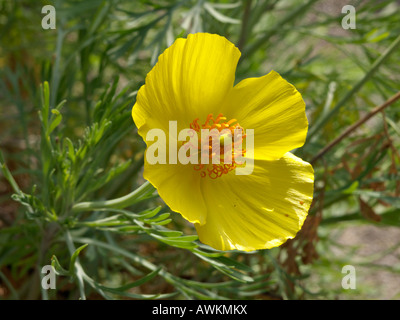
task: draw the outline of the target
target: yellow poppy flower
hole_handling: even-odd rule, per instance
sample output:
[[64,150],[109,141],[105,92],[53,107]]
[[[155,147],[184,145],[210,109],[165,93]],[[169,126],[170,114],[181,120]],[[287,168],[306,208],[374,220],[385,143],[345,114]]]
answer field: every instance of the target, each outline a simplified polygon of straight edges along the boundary
[[[241,52],[223,36],[205,33],[189,34],[187,39],[179,38],[160,56],[157,63],[148,74],[138,93],[136,102],[132,109],[132,116],[140,134],[147,144],[146,154],[157,140],[150,133],[152,129],[161,129],[167,137],[158,141],[166,144],[165,150],[158,149],[158,156],[167,159],[166,163],[149,161],[145,156],[144,178],[156,187],[160,196],[170,208],[195,225],[200,241],[220,250],[230,250],[235,249],[247,251],[276,247],[295,236],[302,226],[312,201],[314,176],[312,166],[288,152],[303,145],[307,134],[308,123],[305,113],[305,104],[298,90],[273,71],[262,77],[245,79],[234,86],[236,66]],[[188,128],[198,134],[202,129],[231,130],[240,129],[244,133],[249,129],[254,130],[253,158],[249,158],[248,137],[244,134],[239,142],[247,144],[241,149],[234,148],[232,161],[227,164],[222,161],[226,153],[221,152],[221,163],[182,163],[177,161],[170,148],[174,144],[182,145],[175,132],[170,130],[171,120],[176,124],[176,133]],[[255,162],[250,174],[236,174],[235,169],[243,166],[243,162],[237,161],[237,157]],[[235,140],[219,139],[222,148],[227,142]],[[199,139],[199,151],[204,145],[203,139]],[[208,145],[208,139],[205,146],[211,150],[214,140]]]

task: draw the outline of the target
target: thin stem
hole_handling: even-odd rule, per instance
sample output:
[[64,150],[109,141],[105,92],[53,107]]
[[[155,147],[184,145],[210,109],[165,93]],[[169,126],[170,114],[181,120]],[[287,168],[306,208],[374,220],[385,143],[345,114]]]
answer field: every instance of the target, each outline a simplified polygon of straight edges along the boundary
[[0,280],[2,280],[5,285],[9,288],[13,300],[20,300],[19,294],[18,293],[15,289],[12,284],[9,280],[5,274],[0,271]]
[[279,21],[272,29],[265,32],[262,37],[261,37],[242,51],[242,58],[239,63],[247,58],[253,54],[256,50],[267,42],[268,42],[271,37],[276,34],[276,32],[282,29],[282,26],[289,22],[291,22],[295,19],[299,17],[302,13],[307,11],[309,7],[311,7],[317,0],[309,0],[309,1],[290,12]]
[[350,126],[340,135],[330,143],[324,148],[311,160],[311,164],[315,163],[315,162],[330,150],[337,144],[346,137],[352,132],[363,124],[372,117],[383,110],[384,109],[394,103],[398,100],[400,99],[400,92],[399,92],[393,96],[386,101],[386,102],[381,105],[376,107],[367,114],[362,118],[357,121],[357,122]]
[[374,74],[378,69],[388,58],[396,49],[400,44],[400,36],[398,36],[391,45],[373,64],[371,68],[357,84],[338,102],[334,108],[330,110],[327,114],[313,125],[310,129],[308,136],[308,140],[312,138],[333,116],[335,114],[340,110],[355,93],[359,91],[362,87]]
[[244,11],[242,21],[240,39],[239,37],[238,47],[240,51],[242,50],[246,42],[248,33],[249,18],[251,9],[252,1],[253,0],[246,0],[245,3]]
[[61,70],[60,69],[60,62],[62,51],[62,49],[65,33],[62,27],[63,26],[57,26],[57,35],[56,48],[55,57],[54,68],[52,73],[51,82],[51,89],[52,89],[51,93],[50,104],[51,108],[54,108],[56,103],[57,96],[60,79]]
[[124,173],[121,177],[115,184],[111,186],[106,190],[105,191],[105,198],[111,197],[119,190],[124,186],[126,186],[131,179],[136,175],[143,166],[144,164],[144,154],[143,154],[140,159],[134,162]]
[[[126,257],[139,264],[145,268],[151,271],[155,271],[159,269],[159,267],[142,257],[136,254],[131,251],[128,251],[122,248],[104,242],[89,238],[75,238],[75,241],[79,243],[83,243],[103,248],[122,255]],[[163,277],[168,283],[174,284],[174,276],[163,269],[159,271],[159,275]]]
[[[86,300],[85,290],[83,276],[82,278],[83,270],[78,260],[78,258],[77,257],[74,264],[75,274],[77,279],[80,295],[81,300]],[[65,235],[65,237],[68,249],[72,257],[76,249],[75,248],[72,237],[69,231],[70,230],[66,230]]]
[[110,200],[89,202],[84,202],[76,204],[72,207],[72,212],[76,213],[79,212],[92,210],[106,208],[113,208],[120,209],[125,208],[134,204],[142,200],[147,196],[153,193],[155,189],[147,180],[144,184],[129,194],[119,198]]
[[22,195],[23,194],[13,176],[7,166],[3,155],[0,149],[0,173],[1,171],[8,182],[9,182],[11,186],[15,193]]
[[39,293],[39,288],[41,293],[43,300],[48,300],[48,294],[46,290],[42,287],[41,282],[44,276],[41,271],[45,257],[52,243],[52,240],[59,229],[59,225],[51,223],[45,227],[40,245],[38,248],[38,256],[37,261],[32,279],[32,284],[30,288],[27,300],[36,299]]

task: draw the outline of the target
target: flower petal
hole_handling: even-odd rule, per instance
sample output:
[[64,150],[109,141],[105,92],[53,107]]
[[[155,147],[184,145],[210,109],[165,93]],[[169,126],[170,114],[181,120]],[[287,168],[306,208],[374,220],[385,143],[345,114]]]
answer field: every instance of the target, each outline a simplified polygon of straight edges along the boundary
[[174,211],[179,213],[187,220],[193,223],[204,224],[206,220],[206,216],[207,210],[200,189],[200,175],[193,169],[193,165],[171,164],[150,164],[145,160],[144,172],[143,176],[147,180],[157,189],[160,196],[169,207]]
[[240,51],[230,42],[225,38],[218,35],[205,33],[188,34],[187,39],[178,39],[160,55],[158,62],[146,77],[145,84],[139,90],[136,103],[132,110],[132,117],[139,129],[139,133],[143,138],[149,129],[156,128],[167,130],[169,121],[178,120],[178,131],[188,127],[195,118],[205,119],[209,113],[216,111],[232,88],[234,83],[236,66],[240,56]]
[[235,249],[247,251],[272,248],[280,245],[288,239],[292,239],[301,228],[305,219],[313,197],[313,182],[314,178],[312,166],[290,153],[286,153],[280,160],[256,160],[253,174],[245,176],[235,175],[234,172],[218,179],[202,181],[202,192],[208,209],[207,220],[204,225],[195,224],[201,242],[220,250],[228,250]]
[[246,129],[254,129],[254,146],[256,159],[278,159],[287,152],[302,146],[304,143],[307,135],[308,123],[305,111],[305,104],[300,94],[295,87],[290,84],[274,71],[262,77],[246,79],[238,83],[230,93],[226,103],[222,112],[230,118],[236,118],[241,126]]

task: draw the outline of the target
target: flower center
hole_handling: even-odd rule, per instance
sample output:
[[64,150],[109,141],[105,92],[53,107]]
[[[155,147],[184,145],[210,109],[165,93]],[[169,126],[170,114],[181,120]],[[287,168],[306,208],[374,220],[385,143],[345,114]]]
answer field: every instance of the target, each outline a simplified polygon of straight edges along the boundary
[[[202,125],[198,124],[199,119],[197,117],[190,125],[190,129],[197,131],[198,141],[198,148],[199,163],[194,166],[195,170],[200,172],[201,177],[209,177],[215,179],[231,171],[241,164],[238,159],[244,156],[246,150],[242,148],[242,143],[245,136],[243,128],[239,124],[236,119],[229,120],[220,113],[214,120],[213,114],[209,114]],[[208,154],[208,158],[204,159],[204,154]]]

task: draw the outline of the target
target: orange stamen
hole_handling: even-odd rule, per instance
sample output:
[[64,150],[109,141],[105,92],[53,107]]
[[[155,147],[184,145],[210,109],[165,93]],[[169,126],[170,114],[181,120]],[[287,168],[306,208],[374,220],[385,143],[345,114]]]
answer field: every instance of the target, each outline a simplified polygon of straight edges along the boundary
[[[214,120],[213,114],[212,113],[207,116],[205,123],[201,125],[198,122],[200,118],[196,118],[190,125],[190,128],[194,130],[198,133],[200,133],[201,129],[210,129],[208,130],[216,129],[220,132],[226,129],[230,130],[232,135],[231,150],[232,154],[231,163],[223,163],[226,154],[224,148],[219,140],[212,138],[215,137],[221,137],[222,135],[217,135],[211,132],[208,143],[201,140],[199,135],[199,144],[198,149],[200,154],[202,150],[206,150],[209,149],[209,154],[210,164],[198,164],[194,166],[194,170],[199,171],[202,178],[207,176],[213,179],[219,178],[224,174],[226,174],[235,169],[238,164],[234,161],[240,156],[244,156],[246,152],[245,148],[239,151],[235,149],[240,145],[245,137],[243,128],[237,123],[237,119],[232,119],[225,122],[226,119],[221,112]],[[216,154],[211,152],[213,143],[220,143],[220,164],[211,164],[213,156]],[[241,136],[241,140],[235,142],[235,137]],[[225,138],[221,140],[225,143]],[[236,131],[240,129],[239,133]]]

